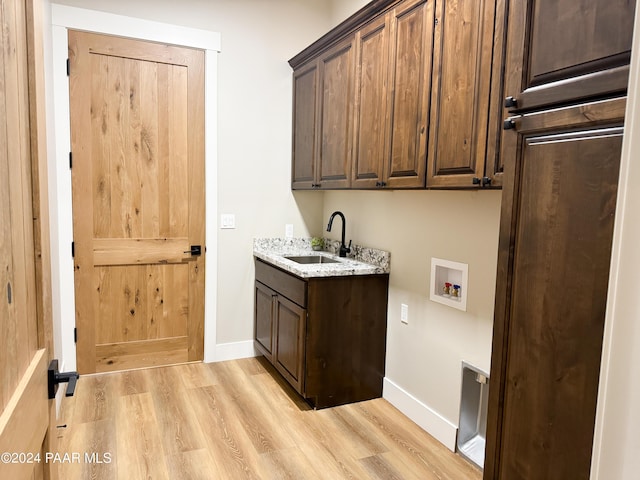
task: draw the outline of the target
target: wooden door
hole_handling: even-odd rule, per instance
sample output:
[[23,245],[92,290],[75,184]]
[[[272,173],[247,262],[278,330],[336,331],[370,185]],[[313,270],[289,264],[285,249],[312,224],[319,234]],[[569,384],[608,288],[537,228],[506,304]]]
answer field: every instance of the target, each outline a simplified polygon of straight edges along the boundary
[[433,62],[434,66],[431,107],[427,187],[448,187],[477,188],[483,184],[477,181],[485,175],[485,161],[494,41],[494,25],[496,10],[496,0],[464,0],[458,1],[445,0],[437,3]]
[[274,359],[276,368],[299,393],[304,394],[304,375],[306,310],[279,294],[276,298],[275,313],[275,352]]
[[57,469],[45,460],[45,453],[54,450],[55,431],[50,436],[50,423],[55,421],[55,402],[47,400],[47,366],[51,350],[51,319],[49,266],[42,262],[49,258],[47,194],[41,187],[47,184],[44,133],[44,110],[40,2],[4,0],[0,4],[0,23],[3,33],[0,54],[0,431],[0,478],[57,478]]
[[390,92],[388,108],[391,116],[391,130],[385,166],[385,175],[387,186],[394,188],[419,188],[425,186],[429,107],[431,87],[431,75],[434,15],[434,2],[425,0],[404,1],[392,11],[391,30],[391,64],[389,86]]
[[557,104],[582,101],[626,92],[633,30],[633,22],[636,2],[625,0],[510,0],[505,95],[516,100],[508,105],[511,110],[530,110]]
[[510,140],[517,145],[518,157],[506,160],[501,222],[486,453],[484,478],[494,480],[589,479],[598,386],[622,138],[623,99],[526,116],[518,120]]
[[[75,255],[75,282],[78,370],[82,373],[97,372],[201,360],[203,355],[204,291],[204,51],[81,32],[69,31],[73,212]],[[194,256],[189,253],[192,246],[201,246],[201,256]]]
[[316,144],[317,126],[318,66],[317,59],[297,69],[293,72],[293,134],[292,157],[292,189],[307,189],[316,188],[317,153]]
[[318,149],[317,158],[316,186],[325,189],[349,188],[350,184],[351,171],[353,100],[353,90],[355,61],[353,44],[355,38],[351,36],[321,55],[319,59],[320,87],[318,104],[320,120],[316,144]]
[[387,112],[387,94],[389,47],[389,15],[383,15],[360,30],[356,35],[356,79],[355,86],[353,164],[352,188],[366,188],[383,187],[386,141],[389,134],[389,118]]

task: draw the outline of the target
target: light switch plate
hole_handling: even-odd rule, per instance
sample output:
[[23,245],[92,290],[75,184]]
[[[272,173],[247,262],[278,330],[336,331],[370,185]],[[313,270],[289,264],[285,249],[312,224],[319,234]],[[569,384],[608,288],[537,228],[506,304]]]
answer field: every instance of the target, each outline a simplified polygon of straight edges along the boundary
[[221,219],[220,228],[223,229],[234,229],[236,228],[235,223],[235,215],[233,214],[221,214]]
[[285,238],[291,239],[292,237],[293,239],[293,233],[294,231],[293,224],[286,224],[285,227]]
[[401,304],[401,322],[405,324],[408,324],[408,305],[406,304]]

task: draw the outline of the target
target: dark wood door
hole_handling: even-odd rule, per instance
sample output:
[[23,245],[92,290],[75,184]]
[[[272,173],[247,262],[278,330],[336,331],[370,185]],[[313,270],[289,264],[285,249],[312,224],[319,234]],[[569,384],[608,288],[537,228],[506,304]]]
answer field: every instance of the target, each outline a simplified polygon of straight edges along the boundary
[[510,132],[517,146],[517,157],[507,159],[501,224],[488,427],[485,479],[544,480],[589,479],[595,416],[621,147],[624,101],[616,100],[524,117],[517,122],[517,132]]
[[513,109],[529,110],[562,103],[583,101],[599,97],[625,93],[627,86],[634,14],[636,2],[624,0],[511,0],[510,5],[506,81],[506,95],[514,97],[517,103]]
[[381,187],[384,180],[384,162],[387,143],[389,120],[386,101],[387,95],[389,47],[389,15],[384,15],[371,22],[356,34],[356,80],[355,84],[353,165],[352,188],[370,188]]
[[303,394],[304,380],[305,338],[306,310],[279,294],[276,298],[275,353],[274,357],[275,365],[278,370],[299,393]]
[[274,300],[277,295],[277,293],[259,282],[255,282],[254,315],[255,320],[254,329],[254,337],[257,347],[270,362],[273,362],[274,330],[275,325],[274,318]]
[[[429,153],[427,187],[455,187],[478,188],[482,183],[474,183],[474,178],[479,179],[484,176],[494,39],[494,23],[496,12],[496,0],[464,0],[458,1],[446,0],[437,4],[434,49],[434,69],[431,107]],[[500,49],[502,39],[498,38],[495,48]]]
[[293,76],[293,134],[292,157],[292,189],[307,189],[314,188],[316,184],[316,166],[317,102],[318,73],[317,60],[314,60],[294,71]]
[[425,0],[414,0],[400,3],[392,12],[391,25],[390,77],[389,82],[390,93],[388,106],[391,126],[385,164],[385,175],[387,186],[394,188],[419,188],[425,186],[429,107],[431,87],[431,60],[433,40],[434,12],[434,2]]
[[354,36],[351,36],[321,55],[319,59],[320,83],[319,101],[320,117],[319,132],[316,139],[318,150],[317,156],[318,160],[316,176],[318,187],[327,189],[346,188],[350,186],[351,172],[351,166],[353,103],[353,92],[355,59],[354,52]]

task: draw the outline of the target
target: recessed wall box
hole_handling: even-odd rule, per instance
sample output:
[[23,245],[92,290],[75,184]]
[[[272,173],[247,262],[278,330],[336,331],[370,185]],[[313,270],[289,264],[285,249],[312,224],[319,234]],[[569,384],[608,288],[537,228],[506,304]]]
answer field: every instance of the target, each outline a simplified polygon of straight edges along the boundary
[[468,283],[468,264],[461,263],[437,258],[431,258],[431,265],[430,300],[461,310],[466,311]]

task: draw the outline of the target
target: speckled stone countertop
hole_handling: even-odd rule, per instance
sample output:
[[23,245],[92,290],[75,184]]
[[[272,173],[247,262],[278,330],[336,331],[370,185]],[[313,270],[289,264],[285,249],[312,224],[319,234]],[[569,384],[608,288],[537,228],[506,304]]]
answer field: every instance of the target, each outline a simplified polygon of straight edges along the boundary
[[[275,238],[254,239],[253,250],[254,256],[302,278],[357,275],[385,274],[390,272],[390,252],[355,245],[351,245],[351,251],[346,258],[340,258],[337,254],[340,245],[339,241],[325,239],[325,246],[323,251],[312,251],[310,238],[295,238],[291,239]],[[309,256],[312,255],[322,255],[338,261],[340,263],[316,264],[301,264],[285,258],[285,256]]]

